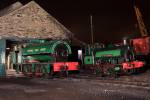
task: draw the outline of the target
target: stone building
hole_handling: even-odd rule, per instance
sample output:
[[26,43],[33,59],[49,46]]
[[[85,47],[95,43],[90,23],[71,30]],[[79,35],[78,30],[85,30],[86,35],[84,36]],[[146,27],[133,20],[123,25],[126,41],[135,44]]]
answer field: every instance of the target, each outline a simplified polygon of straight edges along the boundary
[[7,9],[2,10],[0,14],[1,15],[0,20],[0,38],[20,39],[33,38],[43,38],[60,39],[69,39],[73,34],[66,28],[53,17],[37,4],[36,2],[32,1],[25,5],[21,5],[20,3],[16,3],[13,5],[9,7],[7,7]]

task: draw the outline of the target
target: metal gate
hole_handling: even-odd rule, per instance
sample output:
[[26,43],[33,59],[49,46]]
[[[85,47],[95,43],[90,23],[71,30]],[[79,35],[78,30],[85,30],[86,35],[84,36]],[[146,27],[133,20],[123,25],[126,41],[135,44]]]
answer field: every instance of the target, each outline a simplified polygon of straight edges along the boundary
[[3,76],[7,75],[6,74],[5,65],[5,57],[6,51],[5,53],[6,47],[6,40],[4,39],[0,39],[0,77]]

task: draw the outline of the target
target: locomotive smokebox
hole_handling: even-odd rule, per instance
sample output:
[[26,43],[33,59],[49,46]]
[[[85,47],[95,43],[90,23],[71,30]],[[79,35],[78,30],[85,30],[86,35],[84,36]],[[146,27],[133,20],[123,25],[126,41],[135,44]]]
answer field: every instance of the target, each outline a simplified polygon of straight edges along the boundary
[[123,45],[130,45],[130,41],[129,37],[124,37],[123,40]]

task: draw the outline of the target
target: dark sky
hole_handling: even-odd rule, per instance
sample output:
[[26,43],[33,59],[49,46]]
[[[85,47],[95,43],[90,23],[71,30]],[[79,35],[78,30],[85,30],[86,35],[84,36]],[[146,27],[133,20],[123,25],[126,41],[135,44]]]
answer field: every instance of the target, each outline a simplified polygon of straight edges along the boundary
[[[94,15],[93,16],[94,34],[94,41],[99,42],[108,42],[115,41],[115,42],[120,40],[125,36],[131,36],[136,35],[138,34],[136,26],[136,22],[137,24],[135,13],[133,7],[133,0],[34,0],[40,5],[59,21],[61,23],[71,31],[74,33],[77,38],[83,41],[88,43],[91,41],[90,34],[90,14]],[[138,0],[138,4],[142,12],[144,21],[147,29],[150,30],[150,12],[149,14],[150,6],[150,0]],[[14,2],[17,1],[17,0],[1,0],[0,3],[0,9],[1,9]],[[25,4],[26,3],[31,0],[18,0],[19,1],[20,1]]]

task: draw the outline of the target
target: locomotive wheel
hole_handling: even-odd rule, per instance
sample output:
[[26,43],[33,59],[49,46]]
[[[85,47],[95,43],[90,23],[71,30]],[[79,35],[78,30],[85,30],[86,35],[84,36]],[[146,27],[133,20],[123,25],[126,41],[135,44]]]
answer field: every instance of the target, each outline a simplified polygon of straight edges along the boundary
[[48,73],[44,74],[43,77],[47,79],[51,78],[51,75]]
[[116,77],[117,76],[117,72],[115,70],[115,65],[111,64],[108,64],[104,65],[103,71],[104,75],[105,76]]
[[68,77],[69,76],[68,71],[68,66],[61,66],[60,71],[60,77]]
[[33,73],[29,72],[25,74],[28,76],[26,77],[33,77]]
[[125,76],[126,75],[131,75],[133,73],[131,69],[124,69]]
[[35,75],[35,77],[40,78],[43,76],[43,73],[39,72],[36,72]]
[[102,75],[104,75],[103,72],[103,66],[99,65],[95,67],[94,71],[96,75],[104,76]]
[[65,71],[60,71],[60,72],[59,76],[62,77],[68,77],[69,75],[68,76],[68,71],[67,70]]
[[108,71],[108,76],[116,78],[120,75],[117,75],[120,73],[113,68],[109,68]]
[[53,71],[49,72],[51,73],[46,73],[42,76],[45,76],[43,77],[49,79],[53,78]]

